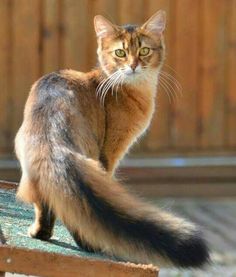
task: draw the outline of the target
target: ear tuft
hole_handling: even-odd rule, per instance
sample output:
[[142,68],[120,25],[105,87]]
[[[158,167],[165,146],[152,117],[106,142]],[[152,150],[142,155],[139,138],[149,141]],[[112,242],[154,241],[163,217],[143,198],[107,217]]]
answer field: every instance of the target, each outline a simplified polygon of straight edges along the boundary
[[166,12],[162,10],[160,10],[152,16],[149,20],[142,25],[141,29],[145,29],[148,32],[150,32],[154,34],[161,35],[163,32],[165,28],[166,22]]
[[100,15],[96,15],[94,18],[94,26],[97,37],[101,37],[99,38],[105,37],[109,35],[110,35],[114,34],[117,30],[116,26],[114,25],[108,20],[102,16]]

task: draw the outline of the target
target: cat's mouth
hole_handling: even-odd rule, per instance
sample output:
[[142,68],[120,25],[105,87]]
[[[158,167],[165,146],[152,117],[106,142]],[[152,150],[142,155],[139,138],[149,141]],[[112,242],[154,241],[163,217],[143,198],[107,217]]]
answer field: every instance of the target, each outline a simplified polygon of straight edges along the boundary
[[133,71],[131,72],[126,72],[125,74],[128,76],[135,76],[140,74],[140,72]]
[[130,76],[134,76],[132,77],[139,75],[141,72],[141,68],[140,67],[136,67],[135,69],[130,68],[126,68],[124,72],[126,75],[130,77]]

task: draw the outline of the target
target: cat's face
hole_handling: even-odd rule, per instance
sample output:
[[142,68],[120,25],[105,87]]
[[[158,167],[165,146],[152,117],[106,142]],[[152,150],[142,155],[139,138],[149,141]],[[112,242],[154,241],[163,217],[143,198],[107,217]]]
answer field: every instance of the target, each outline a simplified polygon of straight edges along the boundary
[[130,25],[122,27],[114,25],[102,16],[95,16],[95,28],[98,40],[98,51],[97,51],[100,64],[104,72],[109,76],[114,75],[114,78],[121,76],[125,82],[131,82],[147,75],[151,72],[157,72],[163,62],[164,56],[164,48],[163,35],[162,35],[165,25],[165,12],[160,11],[153,16],[143,25],[141,27]]

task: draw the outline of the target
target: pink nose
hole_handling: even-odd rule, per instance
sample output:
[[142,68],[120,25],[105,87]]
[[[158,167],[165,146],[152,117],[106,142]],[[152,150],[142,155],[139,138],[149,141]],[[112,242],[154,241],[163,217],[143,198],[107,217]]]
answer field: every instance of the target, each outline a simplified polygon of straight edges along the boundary
[[130,66],[133,71],[134,72],[138,64],[136,61],[134,62],[130,65]]

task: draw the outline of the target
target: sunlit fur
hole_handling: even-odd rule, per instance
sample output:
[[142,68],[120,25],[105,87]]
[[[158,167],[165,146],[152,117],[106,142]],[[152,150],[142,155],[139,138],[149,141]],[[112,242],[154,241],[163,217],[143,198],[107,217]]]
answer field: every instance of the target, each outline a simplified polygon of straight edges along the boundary
[[[98,68],[87,73],[70,70],[63,70],[45,75],[33,85],[26,104],[23,123],[17,134],[15,142],[16,153],[22,167],[22,176],[18,192],[18,198],[35,205],[35,222],[29,230],[30,236],[41,239],[49,239],[52,234],[55,217],[60,218],[73,236],[78,245],[88,250],[101,251],[109,255],[139,263],[151,263],[159,265],[164,261],[182,267],[199,267],[205,264],[209,257],[207,247],[201,233],[196,226],[148,204],[134,196],[113,177],[116,168],[131,145],[143,134],[150,124],[154,110],[158,76],[164,59],[164,49],[163,36],[165,17],[164,12],[159,12],[140,27],[129,26],[121,27],[115,26],[100,16],[95,18],[95,28],[98,40],[98,56],[100,64]],[[113,51],[118,48],[124,49],[127,53],[127,57],[122,59],[115,57]],[[138,53],[140,48],[145,46],[152,49],[147,57],[140,57]]]
[[[139,69],[134,75],[144,73],[144,75],[146,71],[153,70],[157,71],[163,63],[164,57],[164,45],[163,36],[155,36],[150,34],[146,31],[141,29],[134,25],[128,25],[120,28],[118,32],[113,34],[113,36],[104,38],[100,38],[98,42],[98,55],[100,64],[103,70],[104,70],[108,76],[118,70],[124,71],[123,74],[127,74],[126,78],[132,77],[132,72],[128,70],[133,63],[136,63]],[[120,58],[115,55],[115,49],[124,49],[128,55],[124,58]],[[144,47],[147,47],[151,49],[150,53],[146,56],[139,56],[139,50]]]
[[[158,79],[158,74],[164,61],[165,53],[165,48],[163,36],[150,33],[146,30],[134,25],[127,25],[122,27],[116,28],[116,31],[107,37],[98,38],[98,49],[97,51],[100,65],[102,69],[106,74],[107,78],[107,82],[103,80],[105,87],[101,85],[98,90],[103,101],[109,89],[113,85],[112,93],[115,89],[115,86],[122,88],[123,84],[138,85],[144,82],[152,83],[155,91]],[[139,50],[144,47],[150,48],[150,53],[146,56],[139,56]],[[126,53],[126,57],[122,58],[116,56],[115,51],[117,49],[123,49]],[[134,73],[131,67],[134,64],[136,67]],[[109,79],[111,83],[108,83]]]

